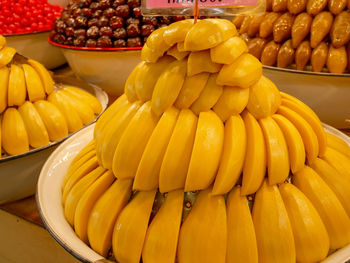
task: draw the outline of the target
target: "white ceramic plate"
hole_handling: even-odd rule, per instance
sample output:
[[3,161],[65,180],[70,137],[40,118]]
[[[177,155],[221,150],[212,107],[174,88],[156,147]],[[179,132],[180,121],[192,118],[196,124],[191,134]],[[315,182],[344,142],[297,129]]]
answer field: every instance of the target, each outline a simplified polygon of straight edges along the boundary
[[[67,251],[80,260],[84,262],[95,262],[104,258],[98,254],[77,237],[75,233],[64,217],[64,213],[61,201],[61,189],[62,181],[71,162],[76,155],[92,140],[93,136],[94,125],[91,125],[74,135],[59,146],[48,159],[42,169],[38,182],[36,199],[39,213],[42,220],[47,229],[53,236]],[[324,261],[324,263],[343,263],[350,258],[350,244],[348,246],[338,251]],[[323,125],[327,131],[334,134],[344,140],[350,145],[350,138],[339,131],[327,125]]]
[[317,73],[306,71],[301,71],[290,69],[283,69],[275,67],[264,66],[264,75],[273,81],[280,90],[292,95],[304,102],[313,109],[320,118],[322,122],[326,123],[334,127],[343,129],[350,128],[350,109],[349,105],[350,99],[350,74],[334,74],[322,72],[323,73]]
[[[34,194],[35,193],[37,180],[42,166],[51,153],[52,153],[61,142],[73,135],[74,134],[69,134],[68,136],[58,141],[53,142],[48,145],[34,149],[19,155],[4,157],[0,159],[0,204],[21,199]],[[103,112],[106,108],[108,103],[108,95],[96,86],[90,86],[90,89],[100,102],[102,106]]]

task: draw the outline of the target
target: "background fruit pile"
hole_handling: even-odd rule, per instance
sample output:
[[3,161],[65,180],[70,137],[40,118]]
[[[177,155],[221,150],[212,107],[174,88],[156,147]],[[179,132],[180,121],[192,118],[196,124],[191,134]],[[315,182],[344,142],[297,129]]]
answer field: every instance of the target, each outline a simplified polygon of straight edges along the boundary
[[175,21],[184,20],[183,16],[168,17],[164,16],[160,17],[144,17],[141,15],[140,0],[80,0],[69,2],[67,7],[63,10],[61,18],[55,21],[54,29],[51,34],[51,39],[55,42],[66,45],[82,47],[98,47],[102,48],[121,47],[141,47],[146,41],[148,36],[156,29],[167,25]]
[[267,12],[262,15],[239,17],[234,18],[233,22],[239,28],[239,32],[247,42],[250,52],[255,56],[261,60],[264,65],[281,67],[281,68],[290,67],[300,70],[306,69],[318,72],[328,69],[330,73],[339,73],[350,72],[350,1],[344,0],[271,0],[267,2]]
[[55,87],[54,82],[50,74],[43,65],[34,60],[28,59],[16,53],[14,48],[6,46],[6,39],[0,35],[0,159],[2,154],[9,155],[17,155],[28,151],[32,148],[38,148],[65,137],[70,133],[77,131],[94,120],[96,115],[102,112],[102,108],[100,102],[92,95],[87,92],[75,87]]
[[231,262],[270,263],[319,262],[333,251],[350,243],[350,148],[336,137],[326,134],[318,117],[310,108],[297,99],[278,90],[274,83],[262,75],[262,63],[248,52],[248,48],[231,22],[223,19],[204,19],[196,22],[189,20],[180,21],[155,31],[150,35],[141,52],[141,61],[130,74],[125,86],[125,93],[112,104],[96,123],[93,140],[75,157],[62,183],[62,201],[65,217],[79,238],[102,256],[107,257],[112,249],[116,262],[160,262],[185,262],[218,263]]
[[61,11],[63,8],[57,5],[52,5],[47,2],[47,0],[0,0],[0,34],[6,35],[38,32],[51,30],[53,27],[53,21],[61,15]]

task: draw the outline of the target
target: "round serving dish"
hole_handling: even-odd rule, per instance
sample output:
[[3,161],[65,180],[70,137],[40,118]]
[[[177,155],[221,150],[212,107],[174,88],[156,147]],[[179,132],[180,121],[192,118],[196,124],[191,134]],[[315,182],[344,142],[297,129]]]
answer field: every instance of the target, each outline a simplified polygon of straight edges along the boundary
[[24,34],[20,34],[6,35],[7,45],[16,49],[18,53],[24,56],[38,61],[44,65],[47,69],[53,69],[58,67],[66,63],[66,60],[62,54],[60,49],[49,44],[47,41],[50,31],[44,31],[42,32],[28,33]]
[[[17,155],[4,157],[0,159],[0,204],[21,199],[34,194],[35,193],[37,180],[41,169],[46,160],[59,144],[74,134],[73,132],[63,139],[53,142],[45,146],[31,150],[27,152]],[[96,86],[91,86],[89,91],[95,95],[101,103],[103,111],[105,110],[108,104],[108,95]],[[99,117],[97,116],[95,120]]]
[[69,65],[74,73],[79,77],[85,81],[99,86],[112,96],[116,97],[122,94],[124,90],[124,85],[127,78],[133,69],[140,61],[140,55],[142,47],[112,48],[97,48],[79,47],[63,45],[56,43],[49,39],[49,43],[54,46],[60,48]]
[[323,122],[327,123],[337,128],[346,129],[350,129],[350,109],[349,105],[350,97],[350,74],[336,74],[324,72],[318,73],[307,71],[302,71],[291,69],[286,69],[268,66],[264,66],[264,75],[272,80],[280,90],[292,95],[304,102],[313,109]]
[[[38,182],[36,198],[39,214],[46,228],[57,241],[71,254],[83,262],[96,262],[104,258],[94,251],[82,241],[78,237],[65,218],[61,200],[62,196],[61,191],[62,182],[68,168],[73,159],[80,151],[84,147],[92,140],[93,136],[94,124],[78,132],[59,146],[52,154],[42,168]],[[326,263],[342,263],[350,259],[350,244],[331,255],[322,262]],[[337,136],[345,141],[350,145],[350,138],[339,131],[325,124],[325,130]]]

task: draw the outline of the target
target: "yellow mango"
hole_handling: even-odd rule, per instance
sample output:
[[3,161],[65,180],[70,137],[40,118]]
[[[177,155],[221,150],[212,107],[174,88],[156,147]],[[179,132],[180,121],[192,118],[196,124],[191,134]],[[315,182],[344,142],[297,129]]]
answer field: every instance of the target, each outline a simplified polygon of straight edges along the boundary
[[350,242],[350,220],[344,208],[335,194],[330,188],[312,168],[305,166],[302,170],[294,174],[293,179],[293,184],[301,190],[308,198],[314,206],[319,214],[327,230],[330,240],[330,249],[336,249],[341,248]]
[[240,176],[242,172],[245,157],[246,149],[246,133],[245,126],[243,120],[240,115],[236,115],[229,117],[225,124],[224,133],[224,139],[223,150],[218,170],[213,188],[213,194],[215,195],[224,194],[230,191],[236,183]]
[[142,252],[142,261],[145,263],[152,262],[167,263],[171,263],[175,262],[179,234],[183,208],[184,196],[183,190],[176,190],[168,193],[164,202],[149,225],[146,235]]
[[186,50],[191,51],[196,51],[208,49],[216,46],[230,38],[238,34],[234,24],[227,20],[223,19],[204,19],[196,22],[190,29],[187,34],[184,41],[184,46]]
[[168,27],[161,27],[163,28],[159,28],[151,33],[148,37],[146,43],[147,46],[153,51],[159,52],[163,54],[165,51],[169,49],[172,45],[170,45],[166,42],[165,41],[164,36],[163,36]]
[[163,34],[163,38],[165,42],[166,43],[170,46],[172,46],[177,43],[182,42],[184,41],[187,34],[190,29],[193,25],[194,23],[194,19],[188,19],[184,20],[173,23],[166,27]]
[[210,52],[211,60],[216,63],[225,64],[231,64],[240,56],[244,53],[248,52],[248,48],[246,44],[243,39],[237,36],[235,36],[230,38],[224,42],[210,49]]
[[132,180],[128,179],[124,180],[116,180],[108,189],[97,201],[93,207],[88,221],[87,230],[88,240],[91,248],[104,257],[107,257],[108,252],[112,246],[112,240],[113,230],[117,219],[121,212],[128,202],[130,198],[131,194],[131,190]]
[[327,145],[332,148],[338,151],[346,156],[350,159],[350,147],[346,142],[334,135],[326,132],[327,141]]
[[259,262],[266,263],[296,263],[296,255],[292,227],[287,212],[277,185],[269,186],[265,179],[260,189],[256,193],[253,207],[252,216],[254,224],[257,241],[259,260]]
[[159,175],[159,191],[162,193],[178,189],[184,188],[189,165],[196,132],[198,118],[191,110],[185,109],[180,111],[175,127],[166,150],[164,156]]
[[209,77],[209,73],[203,72],[204,73],[197,74],[193,76],[186,76],[183,86],[174,104],[177,108],[184,109],[189,108],[192,104],[198,98],[205,87]]
[[112,243],[113,245],[113,252],[117,261],[129,263],[139,263],[145,238],[149,220],[151,213],[156,191],[149,191],[145,192],[138,192],[136,195],[121,212],[118,218],[114,228]]
[[124,90],[124,92],[129,102],[133,102],[138,100],[138,97],[136,93],[135,84],[135,78],[137,73],[140,68],[142,68],[145,63],[146,62],[142,61],[134,68],[128,77],[125,83]]
[[247,145],[245,158],[243,167],[242,186],[241,191],[243,195],[253,194],[258,190],[260,186],[263,181],[266,171],[266,157],[266,148],[263,133],[261,128],[258,122],[248,111],[244,111],[242,116],[244,121],[246,131]]
[[281,97],[278,89],[273,82],[264,76],[261,76],[257,83],[250,87],[250,91],[249,98],[247,106],[248,111],[257,119],[264,118],[273,115],[277,110],[281,104]]
[[227,224],[225,200],[223,196],[211,196],[211,188],[210,188],[199,193],[191,210],[181,227],[180,232],[178,245],[177,258],[179,263],[223,263],[225,262],[227,242]]
[[217,74],[210,74],[209,78],[204,88],[200,94],[197,100],[192,104],[191,109],[192,111],[198,115],[201,112],[210,110],[217,102],[220,97],[221,96],[223,91],[223,87],[217,84]]
[[173,57],[178,60],[180,60],[188,56],[191,53],[188,51],[181,51],[183,52],[178,51],[177,45],[175,45],[167,51],[167,53],[168,55]]
[[326,161],[338,171],[342,176],[347,178],[347,180],[350,180],[350,158],[349,158],[336,150],[330,147],[327,147],[326,150],[325,155],[321,158]]
[[322,221],[320,216],[308,198],[295,186],[289,183],[285,183],[280,185],[279,189],[292,227],[295,244],[296,256],[297,262],[318,262],[322,260],[327,256],[329,249],[329,239],[327,231]]
[[170,63],[174,61],[170,56],[166,56],[161,58],[155,63],[149,63],[145,62],[141,64],[138,70],[136,71],[134,81],[134,88],[137,96],[140,101],[143,102],[151,100],[153,91],[156,83],[159,77],[164,70]]
[[187,65],[187,76],[191,76],[204,72],[214,73],[219,72],[221,68],[221,64],[216,63],[212,62],[210,56],[210,52],[207,50],[202,50],[204,51],[191,52],[188,58]]
[[255,84],[259,80],[262,75],[262,64],[257,58],[250,54],[244,53],[231,64],[223,66],[220,71],[217,80],[218,85],[237,86],[243,88],[247,88]]
[[224,140],[224,126],[220,118],[212,111],[205,112],[201,112],[199,116],[195,139],[185,185],[185,191],[193,191],[205,189],[214,181],[219,164]]
[[249,97],[250,89],[243,89],[238,87],[234,87],[224,86],[223,91],[223,92],[217,102],[213,108],[214,112],[221,118],[223,122],[227,120],[229,117],[234,115],[239,114],[244,110],[247,105]]
[[236,186],[228,195],[226,202],[227,210],[227,243],[226,262],[229,263],[258,263],[258,254],[256,236],[252,218],[250,210],[246,196],[241,196],[240,186]]
[[150,101],[141,106],[131,120],[120,139],[120,140],[114,154],[113,160],[112,167],[113,172],[118,179],[134,178],[136,171],[149,138],[151,135],[158,121],[158,117],[153,113]]
[[159,116],[166,110],[171,106],[172,106],[179,94],[184,82],[186,74],[187,64],[186,59],[178,61],[177,60],[169,64],[164,70],[159,77],[154,88],[152,96],[152,110]]
[[141,51],[141,58],[142,60],[150,63],[154,63],[157,62],[158,59],[163,56],[164,52],[165,51],[157,50],[152,50],[152,49],[148,47],[147,42],[146,42],[143,47]]
[[270,185],[272,185],[284,182],[289,175],[289,170],[290,168],[288,151],[286,142],[283,134],[281,130],[275,121],[270,117],[259,119],[259,123],[262,129],[265,140],[267,155],[268,181]]
[[167,110],[164,113],[157,124],[146,146],[140,161],[135,177],[133,188],[135,190],[148,191],[157,189],[159,184],[159,176],[160,170],[164,155],[175,126],[179,112],[175,107],[172,107]]

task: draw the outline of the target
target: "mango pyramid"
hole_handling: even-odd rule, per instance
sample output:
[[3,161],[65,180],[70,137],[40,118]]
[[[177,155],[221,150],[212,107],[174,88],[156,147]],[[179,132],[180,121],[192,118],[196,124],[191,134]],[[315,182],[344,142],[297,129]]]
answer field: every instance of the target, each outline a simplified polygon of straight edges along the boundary
[[29,151],[30,149],[37,148],[47,145],[51,142],[59,140],[89,124],[95,119],[95,115],[101,113],[102,107],[98,99],[89,93],[78,88],[68,86],[61,88],[56,86],[50,74],[43,65],[34,60],[27,59],[17,54],[15,49],[6,45],[6,39],[0,35],[0,159],[3,151],[6,156],[20,154]]
[[64,212],[67,220],[80,238],[94,250],[106,258],[112,254],[118,262],[171,262],[279,262],[318,262],[337,249],[350,243],[350,149],[345,142],[325,132],[316,114],[298,99],[279,91],[271,81],[262,75],[262,65],[255,57],[247,53],[247,46],[237,35],[235,26],[227,20],[205,19],[196,23],[192,20],[181,21],[153,32],[142,51],[142,61],[131,73],[125,85],[125,94],[110,106],[97,122],[94,132],[94,139],[74,159],[64,179],[62,187]]

